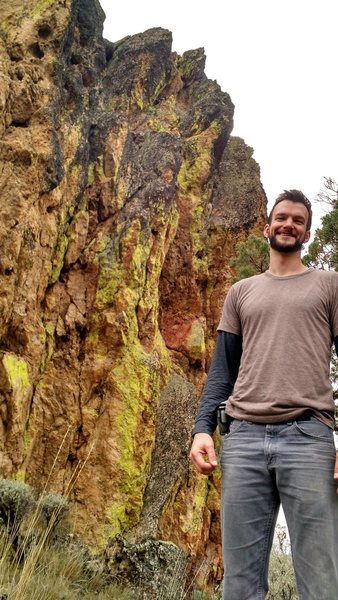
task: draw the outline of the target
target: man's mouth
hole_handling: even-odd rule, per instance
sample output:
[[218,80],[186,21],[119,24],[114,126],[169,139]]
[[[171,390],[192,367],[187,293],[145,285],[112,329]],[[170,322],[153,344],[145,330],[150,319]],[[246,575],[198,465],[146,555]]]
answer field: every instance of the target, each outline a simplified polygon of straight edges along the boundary
[[288,232],[278,232],[277,235],[285,237],[290,237],[294,238],[295,237],[292,233]]

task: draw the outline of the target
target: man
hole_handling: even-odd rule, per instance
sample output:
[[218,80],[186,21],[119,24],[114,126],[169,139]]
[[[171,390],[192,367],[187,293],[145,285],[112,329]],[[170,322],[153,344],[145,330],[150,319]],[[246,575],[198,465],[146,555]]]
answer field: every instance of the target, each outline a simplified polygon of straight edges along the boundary
[[221,453],[222,483],[221,513],[224,566],[224,600],[264,600],[268,591],[267,575],[269,559],[278,510],[282,503],[289,530],[298,591],[300,600],[338,600],[338,464],[333,440],[334,406],[329,378],[330,353],[333,340],[338,350],[338,273],[306,268],[301,261],[302,244],[309,240],[312,214],[310,201],[298,190],[286,191],[277,198],[264,230],[264,235],[270,242],[270,267],[265,273],[237,282],[228,292],[219,326],[216,347],[196,421],[190,457],[197,470],[207,475],[213,471],[217,464],[212,435],[216,427],[217,406],[226,399],[226,415],[231,422],[229,432],[225,437]]

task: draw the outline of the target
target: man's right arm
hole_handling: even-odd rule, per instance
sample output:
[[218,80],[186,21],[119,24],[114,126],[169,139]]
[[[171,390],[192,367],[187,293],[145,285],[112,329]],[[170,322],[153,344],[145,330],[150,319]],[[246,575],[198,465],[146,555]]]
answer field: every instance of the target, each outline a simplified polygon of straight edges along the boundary
[[[212,435],[216,428],[217,424],[217,412],[218,406],[230,396],[237,377],[239,368],[242,351],[242,336],[219,330],[216,343],[216,347],[201,400],[193,432],[194,438],[190,454],[190,458],[197,470],[201,473],[208,474],[212,472],[217,464]],[[204,457],[207,457],[209,462],[205,462]]]

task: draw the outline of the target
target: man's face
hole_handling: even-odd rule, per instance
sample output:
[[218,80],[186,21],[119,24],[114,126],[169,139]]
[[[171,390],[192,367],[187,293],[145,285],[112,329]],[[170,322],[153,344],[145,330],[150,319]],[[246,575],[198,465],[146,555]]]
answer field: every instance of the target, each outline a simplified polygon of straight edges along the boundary
[[277,204],[273,211],[272,216],[271,224],[265,225],[264,232],[264,236],[269,240],[271,248],[282,253],[288,253],[300,251],[303,244],[309,240],[310,234],[307,230],[308,212],[305,206],[300,203],[287,200],[284,200]]

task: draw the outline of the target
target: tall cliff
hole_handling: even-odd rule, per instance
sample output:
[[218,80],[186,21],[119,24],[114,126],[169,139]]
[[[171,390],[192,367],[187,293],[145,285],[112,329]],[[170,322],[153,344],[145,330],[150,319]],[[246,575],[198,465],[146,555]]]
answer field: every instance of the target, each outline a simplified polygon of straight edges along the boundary
[[213,350],[215,332],[229,278],[229,264],[236,242],[263,228],[266,200],[252,152],[240,138],[232,138],[233,105],[229,96],[204,74],[205,58],[202,48],[179,55],[171,51],[171,32],[159,28],[112,43],[102,39],[103,11],[96,0],[25,0],[0,0],[0,192],[0,472],[3,477],[21,478],[40,489],[44,486],[71,496],[78,530],[91,545],[101,546],[120,533],[134,540],[149,537],[174,541],[197,562],[203,554],[216,579],[220,577],[218,501],[219,473],[209,478],[197,477],[189,467],[187,456],[194,415]]

